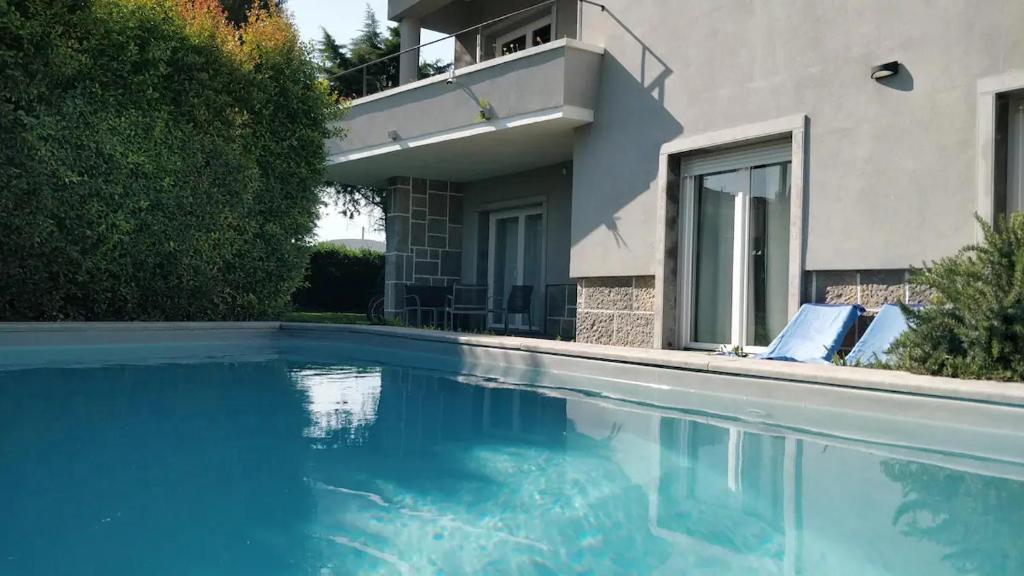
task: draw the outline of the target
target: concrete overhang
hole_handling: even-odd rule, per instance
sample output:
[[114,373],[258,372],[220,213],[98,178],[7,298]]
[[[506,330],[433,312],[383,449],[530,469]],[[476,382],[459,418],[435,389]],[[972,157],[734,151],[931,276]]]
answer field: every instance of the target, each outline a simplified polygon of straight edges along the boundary
[[389,177],[407,175],[455,181],[469,181],[561,162],[571,158],[574,129],[593,121],[603,49],[567,38],[538,47],[457,70],[452,84],[447,74],[398,87],[388,91],[353,101],[341,126],[346,131],[345,138],[328,140],[327,178],[341,183],[361,185],[379,185]]

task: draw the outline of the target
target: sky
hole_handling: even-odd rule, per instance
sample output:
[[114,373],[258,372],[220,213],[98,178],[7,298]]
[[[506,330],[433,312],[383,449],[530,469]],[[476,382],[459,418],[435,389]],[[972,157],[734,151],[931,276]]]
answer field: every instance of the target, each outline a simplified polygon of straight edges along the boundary
[[[361,27],[366,6],[373,8],[382,23],[386,21],[387,9],[387,0],[287,0],[286,7],[292,14],[299,33],[304,40],[318,41],[322,36],[322,29],[326,29],[338,42],[346,42],[358,34]],[[384,239],[383,231],[374,230],[373,215],[365,214],[350,220],[341,215],[331,205],[322,209],[315,233],[318,240],[326,240],[352,238]],[[424,50],[423,58],[451,61],[452,44],[448,41],[438,43]],[[420,42],[427,42],[443,35],[423,30]]]

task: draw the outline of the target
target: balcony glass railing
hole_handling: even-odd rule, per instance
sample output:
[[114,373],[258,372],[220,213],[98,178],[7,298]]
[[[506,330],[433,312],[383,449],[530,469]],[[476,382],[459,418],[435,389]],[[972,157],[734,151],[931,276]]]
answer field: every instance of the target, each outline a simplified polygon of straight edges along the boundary
[[[581,38],[579,26],[570,32],[559,28],[558,0],[545,0],[536,4],[475,25],[452,34],[402,50],[327,77],[337,91],[347,98],[358,98],[395,88],[401,84],[444,74],[454,75],[455,69],[533,48],[563,37]],[[580,13],[584,4],[589,4],[605,10],[603,5],[587,0],[577,0],[576,23],[582,22]],[[451,44],[450,55],[444,58],[430,58],[446,43]],[[416,70],[402,70],[414,66]]]

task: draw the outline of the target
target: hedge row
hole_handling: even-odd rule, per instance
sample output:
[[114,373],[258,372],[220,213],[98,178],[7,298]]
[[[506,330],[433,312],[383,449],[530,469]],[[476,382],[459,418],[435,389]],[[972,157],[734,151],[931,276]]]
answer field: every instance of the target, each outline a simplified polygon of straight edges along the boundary
[[272,318],[290,306],[291,291],[300,284],[318,208],[327,125],[340,111],[317,76],[317,68],[286,18],[267,12],[256,13],[240,32],[226,22],[216,0],[35,0],[31,2],[0,1],[0,320],[179,320]]
[[293,305],[299,310],[309,311],[365,312],[371,299],[383,291],[384,255],[370,250],[356,250],[322,243],[315,248],[311,255],[303,284],[292,296]]

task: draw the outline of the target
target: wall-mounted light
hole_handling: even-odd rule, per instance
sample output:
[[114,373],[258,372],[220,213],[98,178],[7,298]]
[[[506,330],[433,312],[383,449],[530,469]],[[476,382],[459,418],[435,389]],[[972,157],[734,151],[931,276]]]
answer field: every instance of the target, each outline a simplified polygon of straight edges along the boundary
[[886,78],[893,76],[899,73],[899,69],[900,65],[899,61],[893,61],[872,67],[871,72],[871,78],[877,81]]
[[390,141],[397,141],[400,137],[398,132],[397,131],[392,129],[393,130],[388,130],[387,135]]

